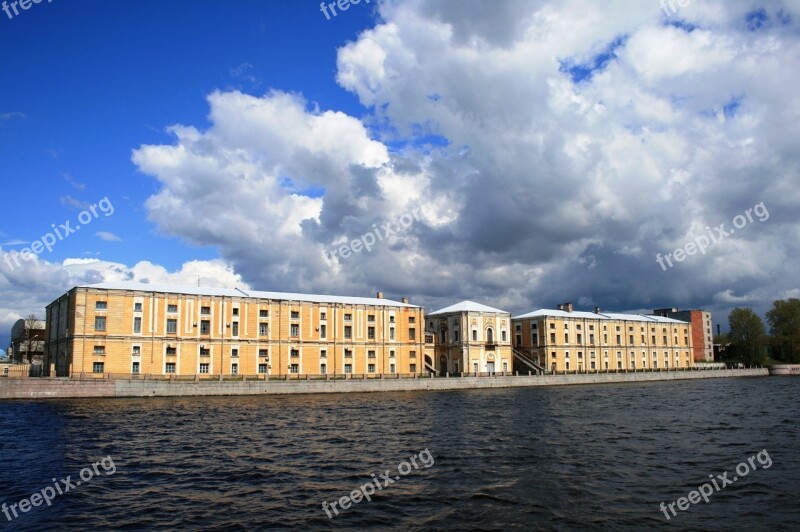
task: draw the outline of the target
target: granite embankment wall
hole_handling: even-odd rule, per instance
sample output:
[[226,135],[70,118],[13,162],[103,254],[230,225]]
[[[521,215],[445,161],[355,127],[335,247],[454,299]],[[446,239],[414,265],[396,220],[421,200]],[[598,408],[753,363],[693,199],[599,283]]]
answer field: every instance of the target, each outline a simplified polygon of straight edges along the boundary
[[768,376],[768,369],[742,369],[635,373],[606,373],[567,375],[428,378],[376,379],[263,381],[175,381],[127,379],[85,380],[62,378],[0,379],[0,399],[37,399],[60,398],[196,396],[253,395],[339,393],[357,393],[399,391],[451,390],[616,383],[682,380],[733,377],[749,377]]

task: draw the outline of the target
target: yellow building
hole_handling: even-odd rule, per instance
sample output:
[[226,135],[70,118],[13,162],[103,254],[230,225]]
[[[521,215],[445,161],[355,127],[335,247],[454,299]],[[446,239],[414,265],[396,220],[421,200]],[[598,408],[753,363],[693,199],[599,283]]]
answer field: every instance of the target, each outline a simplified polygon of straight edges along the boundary
[[45,363],[51,374],[62,376],[82,374],[209,375],[266,375],[419,374],[423,372],[423,308],[411,304],[384,299],[381,292],[374,298],[328,296],[228,289],[158,286],[139,283],[104,283],[73,288],[46,307]]
[[569,371],[641,370],[685,368],[693,366],[691,323],[659,316],[610,313],[601,313],[599,307],[593,312],[574,311],[571,303],[565,303],[556,310],[544,309],[513,317],[515,349],[521,351],[550,372]]
[[478,373],[513,372],[513,362],[510,333],[511,321],[510,313],[469,301],[465,301],[431,313],[426,316],[426,334],[433,337],[433,348],[429,343],[425,354],[433,359],[427,361],[429,365],[435,366],[437,373]]

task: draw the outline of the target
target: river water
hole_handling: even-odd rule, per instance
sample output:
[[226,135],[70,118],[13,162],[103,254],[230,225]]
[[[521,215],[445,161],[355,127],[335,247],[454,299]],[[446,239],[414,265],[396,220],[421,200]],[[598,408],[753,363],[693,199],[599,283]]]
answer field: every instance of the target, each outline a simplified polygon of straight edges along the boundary
[[[154,530],[363,530],[611,530],[800,530],[800,377],[762,377],[670,382],[439,392],[289,396],[77,400],[0,403],[0,497],[11,519],[0,513],[0,530]],[[717,484],[707,502],[675,504],[705,482],[712,491],[711,476]],[[38,496],[36,508],[19,502],[37,492],[49,496],[50,507]],[[364,485],[357,502],[339,501]]]

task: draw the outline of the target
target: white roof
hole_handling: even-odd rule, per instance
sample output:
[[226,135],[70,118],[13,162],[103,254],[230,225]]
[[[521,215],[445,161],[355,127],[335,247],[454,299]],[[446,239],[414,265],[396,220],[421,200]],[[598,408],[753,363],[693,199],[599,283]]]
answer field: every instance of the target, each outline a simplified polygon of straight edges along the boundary
[[477,312],[500,313],[508,314],[508,312],[484,305],[470,301],[463,301],[461,302],[428,314],[428,316],[443,314],[466,312]]
[[599,313],[579,311],[568,312],[559,310],[540,309],[529,313],[513,317],[512,319],[524,319],[540,317],[575,318],[602,320],[635,321],[653,323],[659,323],[686,324],[689,322],[653,315],[613,313]]
[[245,297],[275,300],[298,301],[321,303],[339,303],[344,304],[420,308],[419,306],[381,298],[357,297],[276,292],[261,291],[232,288],[197,287],[162,285],[134,282],[106,282],[97,284],[81,285],[77,287],[106,290],[121,290],[166,293],[172,293],[201,296]]

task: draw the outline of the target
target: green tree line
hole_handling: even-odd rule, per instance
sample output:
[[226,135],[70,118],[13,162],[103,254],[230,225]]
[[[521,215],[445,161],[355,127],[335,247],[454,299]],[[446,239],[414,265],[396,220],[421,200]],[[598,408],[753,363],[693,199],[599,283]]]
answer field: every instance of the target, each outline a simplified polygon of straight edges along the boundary
[[729,316],[729,333],[719,338],[719,344],[726,345],[725,358],[730,361],[740,361],[749,365],[764,365],[772,361],[788,363],[800,363],[800,299],[792,298],[786,300],[775,300],[773,306],[766,314],[766,320],[769,326],[769,334],[767,334],[764,322],[752,309],[739,307],[733,309]]

